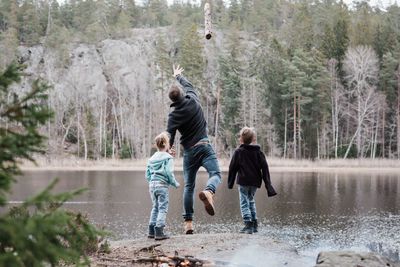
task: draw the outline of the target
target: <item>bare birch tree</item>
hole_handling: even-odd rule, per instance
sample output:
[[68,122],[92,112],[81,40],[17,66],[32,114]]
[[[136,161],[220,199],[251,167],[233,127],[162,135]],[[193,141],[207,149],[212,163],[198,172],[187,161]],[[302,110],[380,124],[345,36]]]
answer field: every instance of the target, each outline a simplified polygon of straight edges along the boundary
[[362,155],[362,147],[363,125],[365,120],[376,104],[377,99],[376,86],[378,75],[378,59],[376,54],[372,48],[367,46],[359,46],[355,47],[352,47],[347,50],[344,61],[344,69],[346,73],[345,79],[347,80],[349,88],[349,102],[354,98],[353,109],[355,112],[356,128],[355,132],[348,145],[344,158],[348,158],[347,157],[355,138],[356,140],[357,153],[360,158]]

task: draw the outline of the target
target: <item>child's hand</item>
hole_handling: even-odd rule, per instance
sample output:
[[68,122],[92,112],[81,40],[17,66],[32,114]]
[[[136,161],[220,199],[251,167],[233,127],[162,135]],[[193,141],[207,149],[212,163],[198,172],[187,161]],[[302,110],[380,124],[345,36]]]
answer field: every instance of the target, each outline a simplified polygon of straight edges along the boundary
[[169,154],[174,157],[176,156],[176,153],[175,146],[172,146],[168,151]]

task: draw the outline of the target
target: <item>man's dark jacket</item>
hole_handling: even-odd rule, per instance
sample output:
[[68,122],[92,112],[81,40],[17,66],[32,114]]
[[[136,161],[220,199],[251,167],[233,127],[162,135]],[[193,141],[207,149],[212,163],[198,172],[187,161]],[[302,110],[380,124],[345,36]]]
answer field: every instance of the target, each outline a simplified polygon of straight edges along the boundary
[[231,160],[229,168],[228,181],[228,187],[231,189],[234,185],[236,179],[238,184],[244,186],[255,186],[260,188],[263,179],[267,190],[268,196],[273,196],[277,194],[272,186],[267,162],[264,153],[260,150],[260,146],[256,145],[251,145],[243,144],[237,149],[236,149]]
[[177,129],[181,134],[180,142],[186,150],[197,143],[202,139],[207,137],[207,125],[200,102],[198,94],[191,83],[182,75],[178,75],[177,79],[184,89],[185,93],[184,97],[180,100],[171,104],[170,107],[174,109],[169,113],[168,120],[167,131],[170,135],[170,142],[171,148],[174,143],[175,135]]

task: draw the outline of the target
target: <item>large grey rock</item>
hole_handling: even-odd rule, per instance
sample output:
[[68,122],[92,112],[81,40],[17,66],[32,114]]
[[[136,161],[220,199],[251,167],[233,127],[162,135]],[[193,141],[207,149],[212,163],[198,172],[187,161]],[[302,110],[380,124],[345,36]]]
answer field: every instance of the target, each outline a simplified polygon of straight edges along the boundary
[[382,256],[369,252],[363,252],[341,251],[330,251],[328,252],[320,252],[317,258],[317,263],[314,267],[383,267],[387,266],[394,267],[400,267],[400,264],[391,261]]

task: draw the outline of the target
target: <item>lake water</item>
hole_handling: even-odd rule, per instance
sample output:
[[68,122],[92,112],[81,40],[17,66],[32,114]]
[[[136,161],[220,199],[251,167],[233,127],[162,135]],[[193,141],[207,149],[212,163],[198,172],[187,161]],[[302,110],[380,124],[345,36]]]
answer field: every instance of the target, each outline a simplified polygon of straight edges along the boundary
[[[268,198],[264,187],[257,191],[256,198],[257,211],[260,223],[260,234],[285,241],[295,246],[301,254],[315,258],[320,250],[337,249],[372,250],[386,255],[399,262],[400,238],[400,174],[384,174],[363,172],[355,173],[271,172],[272,182],[278,193],[276,197]],[[55,191],[59,192],[84,187],[89,188],[87,192],[66,204],[67,208],[86,213],[93,222],[106,228],[114,233],[113,239],[135,239],[146,235],[148,218],[151,208],[151,202],[143,172],[127,171],[37,171],[25,173],[13,188],[13,193],[9,199],[11,204],[18,203],[41,190],[56,176],[61,179]],[[211,217],[206,214],[200,201],[195,202],[195,233],[237,232],[242,227],[237,188],[229,190],[226,184],[226,173],[224,173],[224,179],[216,195],[216,216]],[[170,206],[167,218],[168,230],[171,234],[181,234],[183,223],[182,216],[182,188],[176,189],[170,188]],[[197,179],[196,190],[200,191],[204,186],[207,178],[206,173],[200,172]],[[183,184],[182,173],[176,172],[177,179]]]

